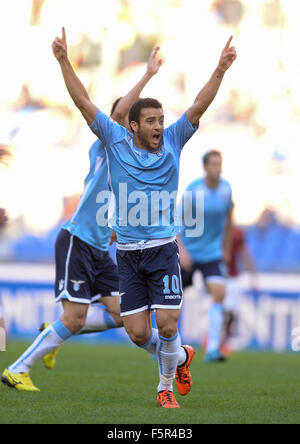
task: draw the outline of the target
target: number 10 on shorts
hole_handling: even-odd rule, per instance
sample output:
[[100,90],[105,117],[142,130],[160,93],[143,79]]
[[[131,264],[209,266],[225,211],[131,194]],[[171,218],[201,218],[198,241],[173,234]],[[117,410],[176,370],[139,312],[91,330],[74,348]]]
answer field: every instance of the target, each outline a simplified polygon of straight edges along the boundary
[[170,278],[167,274],[163,279],[164,287],[164,294],[167,295],[171,294],[170,283],[171,285],[173,294],[179,294],[180,292],[180,290],[179,279],[177,275],[173,275],[170,281]]

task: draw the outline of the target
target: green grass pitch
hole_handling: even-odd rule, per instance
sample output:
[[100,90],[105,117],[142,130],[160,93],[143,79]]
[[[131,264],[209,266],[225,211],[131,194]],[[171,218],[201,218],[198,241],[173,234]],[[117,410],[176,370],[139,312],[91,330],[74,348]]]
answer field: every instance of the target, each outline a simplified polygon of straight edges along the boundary
[[[41,393],[23,393],[0,385],[0,424],[156,424],[291,424],[300,423],[300,399],[299,354],[286,354],[243,352],[234,354],[226,364],[203,364],[202,359],[202,352],[198,349],[192,365],[192,372],[194,384],[189,395],[185,397],[176,396],[181,408],[168,410],[160,408],[156,405],[156,389],[158,381],[158,373],[157,362],[151,359],[147,353],[132,346],[111,346],[99,344],[70,343],[63,346],[59,354],[56,368],[51,371],[46,370],[41,363],[35,366],[31,373],[34,384],[41,389]],[[9,342],[7,351],[0,353],[1,374],[5,367],[15,361],[29,344]]]

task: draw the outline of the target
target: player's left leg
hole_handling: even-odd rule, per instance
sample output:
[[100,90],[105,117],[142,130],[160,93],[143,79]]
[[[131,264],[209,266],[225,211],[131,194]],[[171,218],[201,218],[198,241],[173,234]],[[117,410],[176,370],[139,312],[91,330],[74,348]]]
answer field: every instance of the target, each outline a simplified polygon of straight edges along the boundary
[[188,345],[182,346],[180,335],[178,331],[178,322],[181,310],[179,309],[157,309],[156,314],[156,318],[159,334],[159,338],[157,346],[157,354],[159,366],[160,381],[158,387],[158,393],[173,391],[173,381],[176,374],[176,384],[178,393],[183,396],[188,394],[192,385],[192,380],[190,372],[190,366],[194,356],[194,349]]
[[181,346],[181,339],[178,330],[178,320],[180,315],[183,295],[180,263],[177,242],[175,241],[152,249],[148,252],[147,269],[147,274],[148,290],[151,302],[151,309],[156,309],[156,321],[158,328],[159,335],[157,347],[157,355],[159,366],[160,381],[158,387],[158,404],[164,406],[164,397],[168,398],[173,391],[173,381],[176,374],[176,385],[179,394],[185,395],[190,391],[192,383],[190,372],[190,365],[194,355],[194,351],[191,346]]

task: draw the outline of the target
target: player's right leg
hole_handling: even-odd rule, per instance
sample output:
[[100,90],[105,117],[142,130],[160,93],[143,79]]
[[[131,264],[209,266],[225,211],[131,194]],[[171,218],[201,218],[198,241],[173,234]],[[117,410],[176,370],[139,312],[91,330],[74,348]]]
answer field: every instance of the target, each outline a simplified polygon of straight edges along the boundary
[[85,323],[86,315],[90,304],[91,296],[87,275],[83,266],[85,262],[82,258],[80,242],[79,240],[64,230],[61,230],[56,241],[55,249],[56,267],[56,275],[55,294],[57,302],[63,301],[64,312],[63,316],[51,325],[44,329],[32,344],[19,359],[6,369],[2,377],[2,382],[10,387],[14,387],[18,390],[31,391],[38,391],[33,385],[29,376],[30,369],[40,360],[52,353],[56,353],[58,348],[68,339],[79,331]]
[[29,375],[31,368],[45,356],[48,355],[59,347],[74,334],[84,325],[88,306],[83,304],[75,303],[64,301],[64,313],[61,319],[49,326],[39,335],[31,346],[24,352],[22,356],[5,370],[1,379],[3,384],[21,391],[39,391],[33,384]]
[[[82,252],[82,256],[85,257],[85,264],[78,264],[78,268],[86,269],[87,281],[91,290],[92,297],[91,299],[92,303],[87,314],[86,320],[84,325],[77,334],[85,334],[108,331],[107,330],[119,328],[123,326],[123,321],[120,315],[120,303],[119,280],[116,266],[108,253],[97,249],[79,240],[78,245]],[[43,358],[44,363],[47,369],[53,369],[56,363],[56,357],[58,348]],[[42,324],[41,331],[48,325]],[[71,287],[70,292],[73,292]],[[73,257],[73,261],[76,259]],[[73,294],[73,297],[77,296]]]

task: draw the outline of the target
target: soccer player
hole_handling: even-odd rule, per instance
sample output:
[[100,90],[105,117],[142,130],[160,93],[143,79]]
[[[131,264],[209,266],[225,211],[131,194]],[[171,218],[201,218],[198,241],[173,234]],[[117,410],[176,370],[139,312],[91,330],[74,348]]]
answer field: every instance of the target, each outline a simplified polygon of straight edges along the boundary
[[[56,38],[52,46],[54,54],[59,62],[69,94],[92,130],[105,143],[109,167],[110,182],[116,201],[116,221],[115,228],[118,240],[118,250],[117,255],[121,298],[121,313],[126,331],[133,342],[150,353],[156,351],[159,365],[158,405],[167,408],[179,408],[173,392],[173,381],[176,372],[177,389],[182,396],[190,392],[191,384],[190,365],[194,355],[192,347],[182,346],[178,331],[178,320],[182,303],[181,275],[176,237],[178,229],[176,222],[176,196],[178,188],[179,166],[180,153],[184,145],[197,130],[200,118],[216,96],[226,70],[231,66],[236,57],[235,48],[230,46],[232,38],[231,36],[222,52],[218,65],[211,78],[197,96],[193,104],[181,118],[168,128],[164,130],[164,114],[161,103],[154,99],[140,99],[132,107],[129,113],[129,121],[132,132],[127,131],[123,126],[113,122],[91,102],[84,87],[76,75],[68,58],[66,37],[64,27],[61,38]],[[157,334],[151,327],[150,309],[156,309]]]
[[180,238],[180,252],[183,284],[184,288],[192,284],[193,275],[196,270],[201,270],[206,287],[212,297],[213,301],[209,311],[208,342],[204,362],[216,362],[226,360],[220,351],[223,328],[223,306],[226,290],[226,265],[229,261],[231,252],[232,220],[232,193],[230,184],[221,177],[222,167],[222,156],[219,151],[211,150],[203,158],[204,169],[206,174],[204,178],[197,179],[188,186],[186,192],[192,192],[192,198],[183,202],[191,205],[194,212],[197,202],[204,194],[204,230],[202,234],[196,237],[187,237],[187,231],[191,227],[186,227],[183,219],[183,226]]
[[[112,231],[107,225],[99,223],[99,215],[106,212],[106,200],[109,200],[110,190],[107,179],[108,175],[105,146],[101,140],[97,139],[90,149],[90,171],[86,179],[84,192],[72,218],[63,226],[57,238],[55,246],[56,277],[55,288],[56,302],[62,301],[64,312],[62,318],[51,325],[42,325],[40,329],[41,333],[30,348],[2,374],[2,382],[7,385],[23,391],[39,391],[33,384],[29,375],[29,371],[36,362],[43,359],[45,365],[49,370],[54,367],[57,352],[62,343],[77,333],[86,333],[116,328],[123,326],[123,322],[120,316],[119,287],[117,268],[108,254],[108,248]],[[162,61],[157,59],[158,46],[152,53],[149,59],[146,73],[130,92],[123,98],[116,101],[112,109],[112,118],[125,125],[129,109],[138,98],[144,87],[160,68]],[[96,310],[87,315],[90,304],[98,300],[106,306],[106,310]]]

